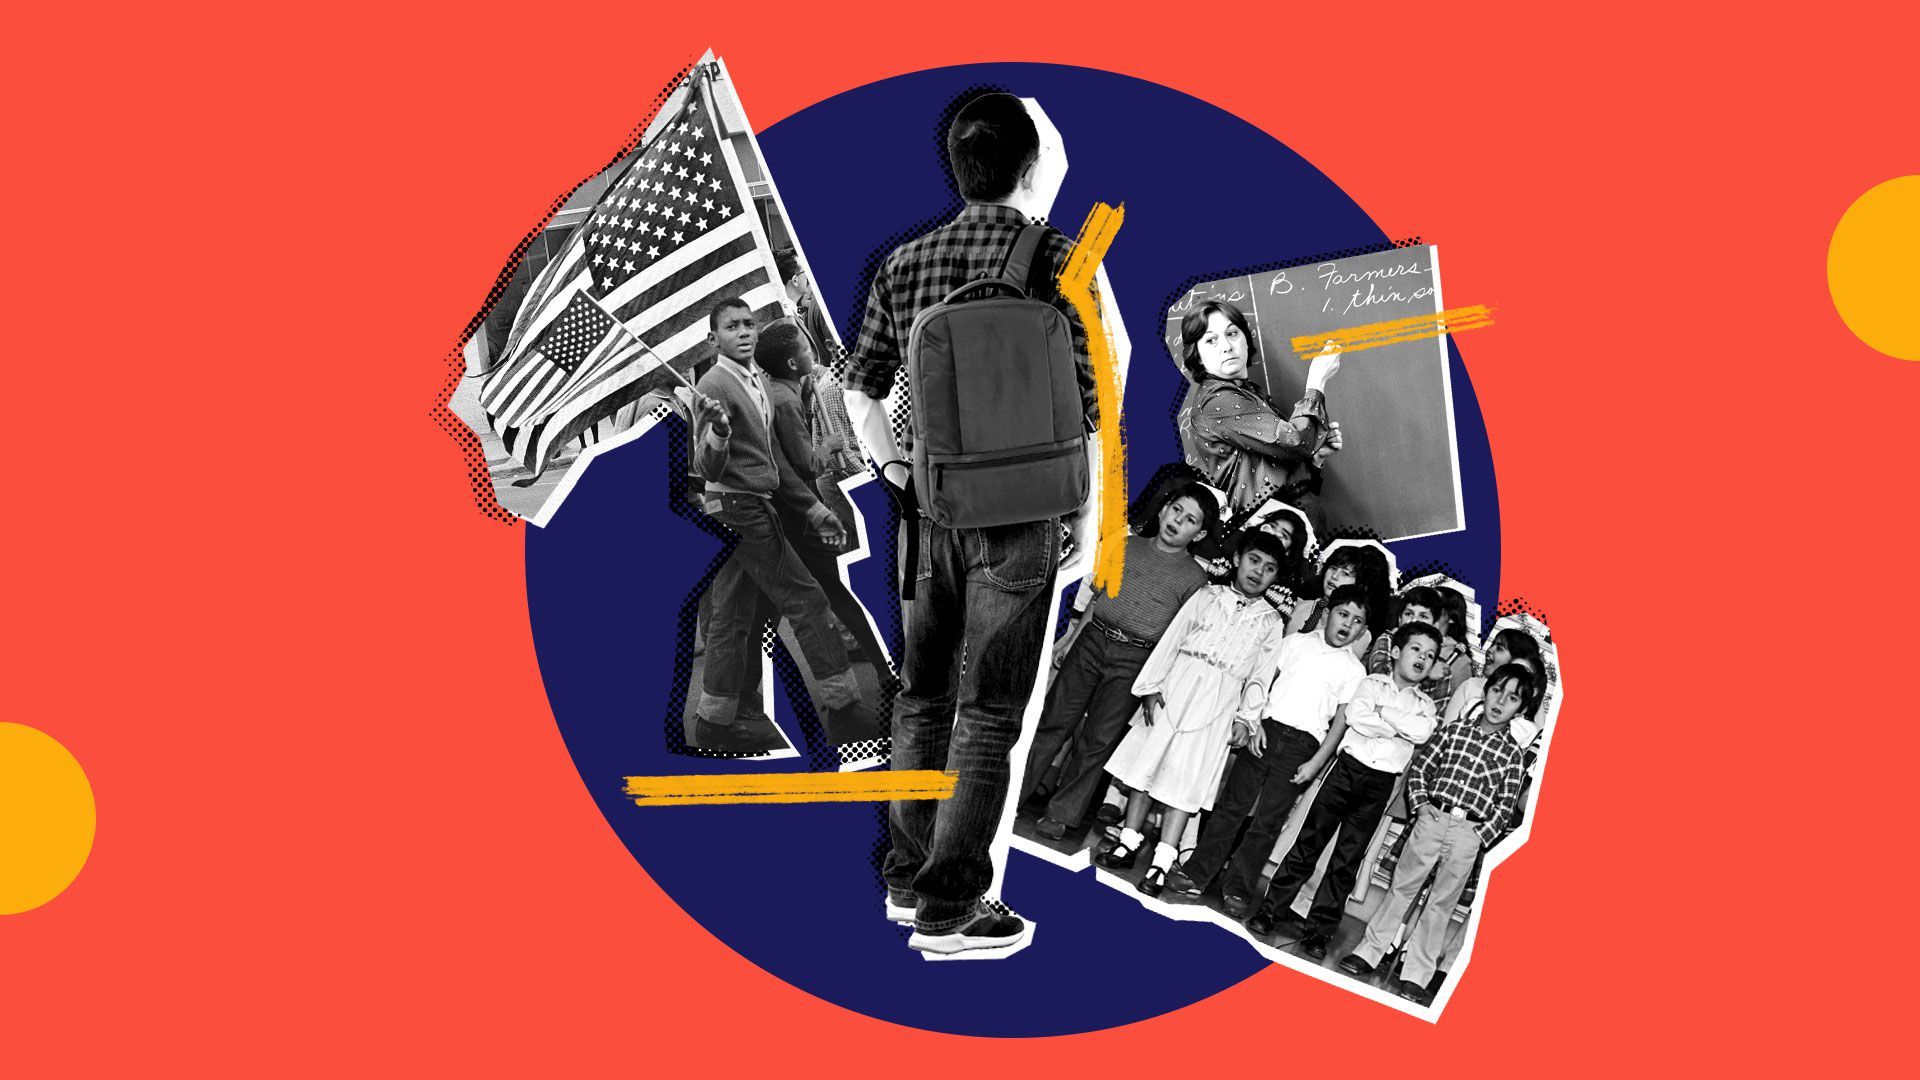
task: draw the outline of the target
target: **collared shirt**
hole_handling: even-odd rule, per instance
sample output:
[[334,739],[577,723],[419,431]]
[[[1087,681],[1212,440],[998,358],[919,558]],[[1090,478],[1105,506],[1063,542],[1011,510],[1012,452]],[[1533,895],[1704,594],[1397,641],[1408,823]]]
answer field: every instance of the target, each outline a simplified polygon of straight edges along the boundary
[[[917,316],[945,299],[952,291],[981,277],[998,277],[1020,229],[1031,222],[1019,210],[995,204],[968,204],[952,222],[897,247],[876,274],[844,378],[844,386],[878,400],[888,397],[905,356],[906,338]],[[1083,408],[1091,431],[1098,417],[1097,403],[1085,329],[1075,308],[1056,293],[1050,302],[1067,316]],[[1065,266],[1073,242],[1057,230],[1049,229],[1034,259],[1048,263],[1056,273]],[[911,445],[910,426],[901,448]]]
[[1483,846],[1491,846],[1504,831],[1518,805],[1525,778],[1524,749],[1514,740],[1510,727],[1487,731],[1479,721],[1485,710],[1477,704],[1469,707],[1421,751],[1408,776],[1408,799],[1413,807],[1429,801],[1444,809],[1462,809],[1475,824]]
[[[732,376],[744,387],[748,397],[754,404],[769,438],[768,453],[772,454],[773,428],[773,413],[765,382],[766,375],[757,365],[740,363],[720,353],[716,357],[715,368]],[[709,480],[705,485],[707,490],[752,495],[763,498],[770,497],[769,493],[730,485],[721,480]],[[709,429],[706,437],[718,447],[727,442]]]
[[[1253,696],[1254,711],[1248,712],[1247,684],[1260,658],[1277,648],[1284,630],[1284,618],[1264,597],[1245,597],[1230,585],[1214,584],[1197,591],[1180,609],[1138,674],[1131,690],[1140,697],[1165,690],[1178,661],[1195,661],[1219,669],[1234,693],[1220,702],[1222,708],[1240,702],[1236,715],[1251,722],[1257,719],[1258,694]],[[1174,730],[1196,730],[1212,724],[1218,717],[1208,709],[1179,708]]]
[[1346,711],[1347,729],[1338,749],[1359,763],[1380,771],[1398,773],[1406,769],[1416,747],[1432,736],[1437,716],[1433,701],[1416,686],[1398,687],[1391,676],[1374,674],[1362,680]]
[[1274,661],[1277,669],[1267,696],[1264,715],[1321,740],[1326,737],[1337,708],[1351,702],[1366,674],[1362,664],[1349,648],[1328,646],[1321,632],[1293,634],[1283,639]]
[[772,409],[765,384],[766,376],[763,370],[753,363],[742,364],[720,354],[715,360],[726,370],[740,379],[745,385],[750,396],[758,408],[762,419],[771,431]]

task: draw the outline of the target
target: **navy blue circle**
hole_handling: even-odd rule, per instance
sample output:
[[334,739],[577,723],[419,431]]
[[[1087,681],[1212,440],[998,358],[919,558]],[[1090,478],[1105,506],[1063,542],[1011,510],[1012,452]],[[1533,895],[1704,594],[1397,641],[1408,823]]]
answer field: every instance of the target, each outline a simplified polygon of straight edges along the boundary
[[[662,430],[594,462],[547,527],[527,529],[527,590],[533,636],[552,709],[577,767],[606,820],[655,881],[708,930],[761,968],[811,994],[877,1018],[940,1032],[990,1036],[1043,1036],[1095,1030],[1153,1017],[1208,997],[1266,965],[1246,943],[1211,925],[1169,921],[1115,890],[1016,851],[1010,854],[1002,894],[1038,927],[1032,947],[1000,962],[927,963],[905,946],[905,932],[884,921],[875,854],[884,832],[880,809],[871,804],[638,808],[622,794],[623,776],[806,770],[805,759],[746,765],[668,753],[661,720],[671,706],[679,616],[690,592],[716,563],[721,542],[671,507],[683,465]],[[1057,223],[1071,235],[1093,202],[1125,203],[1126,219],[1106,262],[1134,347],[1126,399],[1131,495],[1178,452],[1168,405],[1183,383],[1160,341],[1165,307],[1188,277],[1380,243],[1389,239],[1331,180],[1274,138],[1206,103],[1156,84],[1092,69],[995,63],[908,74],[837,95],[772,126],[759,139],[812,268],[843,332],[865,298],[854,293],[871,256],[956,207],[937,145],[935,118],[966,87],[990,84],[1039,99],[1062,134],[1072,165],[1056,206]],[[1473,586],[1487,608],[1498,595],[1499,521],[1490,454],[1478,404],[1457,351],[1450,352],[1468,529],[1393,545],[1402,569],[1438,560]],[[852,572],[855,587],[888,634],[897,634],[897,606],[888,603],[883,542]],[[872,484],[856,497],[874,535],[892,519]],[[608,958],[643,972],[649,957]],[[785,700],[776,715],[798,741]]]

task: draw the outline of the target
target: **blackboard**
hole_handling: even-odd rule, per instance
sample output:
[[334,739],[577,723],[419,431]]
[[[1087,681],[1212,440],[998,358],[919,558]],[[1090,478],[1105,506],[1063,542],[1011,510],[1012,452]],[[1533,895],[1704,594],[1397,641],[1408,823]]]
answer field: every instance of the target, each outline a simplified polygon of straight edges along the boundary
[[[1322,498],[1331,528],[1368,527],[1387,539],[1401,539],[1461,529],[1464,521],[1444,336],[1349,352],[1328,388],[1329,415],[1341,425],[1346,445],[1326,466]],[[1422,245],[1210,281],[1192,288],[1171,307],[1165,336],[1176,363],[1181,355],[1180,318],[1208,300],[1228,300],[1245,312],[1260,348],[1250,374],[1285,416],[1303,393],[1308,362],[1293,353],[1291,338],[1442,311],[1436,248]]]

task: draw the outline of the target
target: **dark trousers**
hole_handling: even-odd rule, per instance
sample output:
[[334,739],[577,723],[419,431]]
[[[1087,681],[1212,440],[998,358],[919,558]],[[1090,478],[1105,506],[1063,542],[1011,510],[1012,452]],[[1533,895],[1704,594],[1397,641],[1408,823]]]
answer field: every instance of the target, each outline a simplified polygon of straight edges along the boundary
[[990,845],[1000,825],[1010,780],[1010,757],[1034,683],[1045,640],[1049,600],[1059,556],[1058,526],[1054,521],[954,531],[924,519],[905,525],[921,529],[914,599],[903,600],[904,647],[892,729],[893,770],[942,770],[958,773],[950,799],[894,801],[889,808],[891,846],[882,871],[890,890],[918,895],[917,925],[925,931],[942,932],[967,921],[975,901],[993,885]]
[[[780,508],[778,514],[786,536],[810,574],[823,591],[832,613],[853,635],[860,653],[884,683],[892,667],[862,604],[842,579],[838,560],[839,550],[828,544],[807,528],[805,516]],[[850,513],[841,520],[850,537],[855,525]]]
[[1128,728],[1128,722],[1139,704],[1131,688],[1153,647],[1123,643],[1113,639],[1091,624],[1083,627],[1070,648],[1048,693],[1044,710],[1032,741],[1021,794],[1022,802],[1033,795],[1049,765],[1071,735],[1075,746],[1063,765],[1045,814],[1075,827],[1085,818],[1088,806],[1103,780],[1103,768]]
[[[1295,802],[1307,785],[1293,783],[1292,776],[1318,749],[1320,743],[1307,733],[1269,718],[1262,721],[1265,740],[1263,755],[1257,757],[1245,749],[1237,751],[1224,789],[1200,835],[1197,847],[1182,865],[1186,874],[1204,888],[1226,864],[1227,874],[1222,886],[1223,895],[1251,899],[1256,893],[1263,870]],[[1239,827],[1250,809],[1254,813],[1238,846],[1233,846]]]
[[1260,909],[1271,917],[1289,907],[1299,889],[1311,875],[1325,845],[1338,833],[1336,844],[1308,915],[1309,933],[1331,936],[1339,925],[1361,861],[1389,801],[1398,774],[1368,768],[1341,752],[1316,798],[1290,851],[1278,868]]
[[[828,605],[825,595],[787,539],[768,499],[728,492],[710,492],[707,497],[709,513],[737,534],[740,541],[709,587],[703,686],[712,695],[737,696],[758,683],[758,648],[746,649],[749,633],[757,633],[760,625],[760,597],[762,593],[791,624],[801,650],[816,678],[844,677],[849,667],[845,649],[826,615]],[[751,659],[754,679],[749,683],[745,668]]]

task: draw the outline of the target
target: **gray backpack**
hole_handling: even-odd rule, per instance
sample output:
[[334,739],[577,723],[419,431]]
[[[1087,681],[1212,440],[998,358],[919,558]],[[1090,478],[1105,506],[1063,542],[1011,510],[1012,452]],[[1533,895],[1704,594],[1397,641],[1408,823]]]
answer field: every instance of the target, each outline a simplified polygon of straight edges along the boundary
[[1084,415],[1068,319],[1043,298],[1054,291],[1052,268],[1033,266],[1048,227],[1030,224],[1019,233],[999,278],[984,277],[957,288],[914,320],[908,337],[906,363],[915,436],[909,459],[919,510],[947,528],[973,528],[1031,522],[1068,515],[1084,505],[1089,492]]

